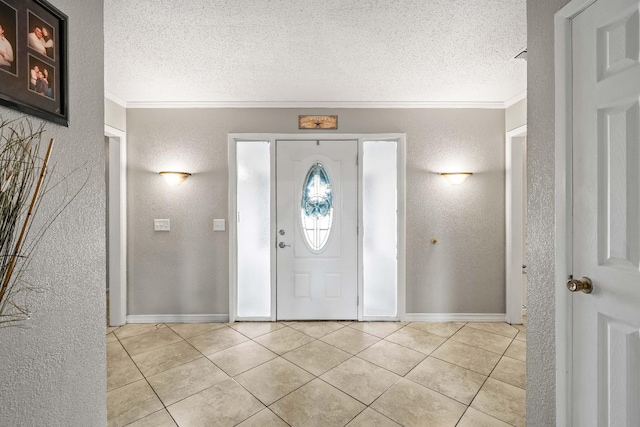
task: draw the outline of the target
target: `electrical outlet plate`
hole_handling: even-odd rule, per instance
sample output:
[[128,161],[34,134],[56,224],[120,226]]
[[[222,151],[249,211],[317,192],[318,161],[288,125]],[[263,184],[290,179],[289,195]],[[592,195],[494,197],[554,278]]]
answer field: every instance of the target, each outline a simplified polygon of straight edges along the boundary
[[216,231],[225,231],[226,228],[225,219],[214,219],[213,226],[213,230]]
[[170,231],[170,220],[168,219],[154,219],[154,231]]

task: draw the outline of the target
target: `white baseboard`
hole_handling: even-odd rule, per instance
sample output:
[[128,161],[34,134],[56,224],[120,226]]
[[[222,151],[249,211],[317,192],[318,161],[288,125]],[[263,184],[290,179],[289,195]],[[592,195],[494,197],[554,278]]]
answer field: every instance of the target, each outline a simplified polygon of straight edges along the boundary
[[427,322],[506,322],[506,314],[496,313],[407,313],[404,317],[404,321],[409,322],[420,322],[418,321]]
[[397,322],[401,319],[397,316],[389,317],[391,316],[363,316],[363,317],[362,321],[365,322],[369,321],[384,322]]
[[127,315],[127,323],[203,323],[224,322],[228,322],[229,318],[229,314],[218,314],[196,315],[185,315],[175,314],[173,315]]
[[[408,322],[417,322],[421,321],[426,322],[505,322],[506,318],[506,314],[494,313],[409,313],[404,316],[403,321]],[[198,323],[229,322],[229,314],[188,315],[172,314],[174,315],[128,315],[126,319],[127,323]],[[378,321],[386,320],[397,321],[396,319],[382,318],[366,318],[365,321],[375,320]],[[268,321],[272,320],[267,318],[259,320]],[[256,319],[250,319],[255,321]]]
[[271,322],[276,321],[270,317],[236,317],[235,322]]

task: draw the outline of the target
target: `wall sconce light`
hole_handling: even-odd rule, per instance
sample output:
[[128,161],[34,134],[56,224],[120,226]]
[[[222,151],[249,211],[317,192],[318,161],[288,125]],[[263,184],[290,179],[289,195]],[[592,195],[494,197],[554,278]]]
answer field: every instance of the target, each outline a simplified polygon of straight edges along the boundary
[[167,182],[173,185],[181,185],[188,177],[193,174],[187,172],[165,171],[159,171],[159,175],[163,176]]
[[463,183],[467,178],[473,174],[472,172],[443,172],[439,174],[444,177],[450,184],[454,185],[458,185]]

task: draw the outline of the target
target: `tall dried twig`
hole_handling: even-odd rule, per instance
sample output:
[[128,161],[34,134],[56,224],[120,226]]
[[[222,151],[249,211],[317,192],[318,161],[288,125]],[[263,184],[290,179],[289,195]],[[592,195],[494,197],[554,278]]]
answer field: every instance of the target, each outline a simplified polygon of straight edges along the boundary
[[53,146],[54,139],[51,139],[43,162],[39,178],[36,185],[28,211],[24,219],[23,225],[17,242],[3,281],[0,287],[0,302],[7,291],[16,262],[21,250],[27,228],[34,212],[34,208],[38,199],[40,189],[44,180],[47,167]]
[[[53,145],[53,139],[49,143],[44,158],[40,158],[42,136],[44,131],[43,125],[34,128],[29,120],[7,121],[0,120],[0,319],[0,326],[15,324],[30,317],[28,294],[42,290],[30,283],[26,274],[39,243],[47,230],[62,212],[84,187],[85,181],[75,193],[69,194],[67,176],[58,176],[54,182],[51,178],[55,168],[49,166]],[[46,215],[38,218],[38,213],[45,197],[52,202],[47,202]],[[61,185],[64,195],[50,193]]]

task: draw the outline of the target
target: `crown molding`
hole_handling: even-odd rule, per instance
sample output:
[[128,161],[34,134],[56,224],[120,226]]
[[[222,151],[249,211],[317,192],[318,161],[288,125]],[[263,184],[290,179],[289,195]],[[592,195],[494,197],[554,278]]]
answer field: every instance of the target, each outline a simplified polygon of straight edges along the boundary
[[522,92],[509,99],[504,102],[504,107],[505,109],[510,107],[520,101],[527,98],[527,92],[526,90]]
[[527,91],[522,92],[504,102],[494,101],[483,102],[429,101],[373,101],[369,102],[363,101],[325,101],[311,102],[289,101],[270,101],[266,102],[246,101],[127,101],[108,91],[104,91],[105,98],[125,108],[140,109],[160,108],[173,109],[183,109],[228,108],[245,109],[268,108],[311,109],[352,109],[357,108],[418,109],[506,109],[527,97]]
[[138,109],[147,108],[173,108],[177,109],[186,108],[276,108],[307,109],[350,109],[359,108],[418,109],[422,108],[441,109],[505,109],[505,103],[501,102],[392,102],[377,102],[337,101],[301,102],[291,102],[287,101],[277,102],[185,102],[151,102],[133,101],[126,103],[126,108]]

